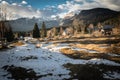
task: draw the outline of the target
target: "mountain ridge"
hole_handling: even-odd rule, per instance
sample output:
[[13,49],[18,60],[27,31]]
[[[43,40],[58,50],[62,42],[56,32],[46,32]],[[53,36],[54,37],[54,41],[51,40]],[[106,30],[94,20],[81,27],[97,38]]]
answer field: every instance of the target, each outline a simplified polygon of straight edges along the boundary
[[44,21],[45,20],[38,18],[40,19],[36,18],[31,18],[33,19],[25,18],[20,18],[15,20],[11,20],[10,23],[13,29],[13,31],[31,31],[33,28],[35,23],[39,23],[38,24],[40,30],[43,21],[45,22],[47,28],[62,26],[66,26],[73,25],[73,21],[76,19],[78,19],[80,22],[80,20],[84,20],[84,23],[87,24],[92,24],[90,23],[95,24],[97,24],[99,22],[103,22],[110,19],[118,16],[119,14],[120,16],[120,11],[115,11],[105,8],[92,8],[94,9],[83,10],[79,13],[74,15],[75,16],[64,18],[65,19],[52,20],[48,20]]
[[40,29],[42,25],[42,22],[44,21],[46,25],[47,29],[48,28],[55,26],[58,26],[59,24],[59,20],[52,20],[46,21],[40,19],[34,18],[31,19],[27,18],[20,18],[18,19],[9,21],[10,24],[13,29],[13,31],[31,31],[33,28],[35,23],[37,23],[39,28]]
[[84,20],[84,23],[87,24],[92,24],[90,23],[97,24],[99,22],[103,22],[104,21],[118,16],[120,13],[119,11],[115,11],[105,8],[94,8],[92,9],[86,10],[82,10],[79,14],[75,14],[74,16],[69,19],[64,20],[64,25],[72,25],[72,22],[76,19],[78,19],[80,22],[80,20]]

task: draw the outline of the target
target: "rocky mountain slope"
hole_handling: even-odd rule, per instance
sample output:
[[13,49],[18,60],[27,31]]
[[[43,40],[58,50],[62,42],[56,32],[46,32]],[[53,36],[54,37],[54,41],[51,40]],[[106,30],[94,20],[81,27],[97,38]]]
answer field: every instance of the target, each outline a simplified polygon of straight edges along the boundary
[[82,10],[80,13],[75,15],[71,18],[63,20],[64,24],[64,25],[68,25],[72,24],[72,22],[76,19],[80,20],[84,20],[85,24],[90,24],[91,23],[95,24],[99,22],[103,22],[104,21],[118,16],[119,14],[120,16],[120,12],[114,11],[109,9],[103,8],[93,8],[95,9],[86,10]]

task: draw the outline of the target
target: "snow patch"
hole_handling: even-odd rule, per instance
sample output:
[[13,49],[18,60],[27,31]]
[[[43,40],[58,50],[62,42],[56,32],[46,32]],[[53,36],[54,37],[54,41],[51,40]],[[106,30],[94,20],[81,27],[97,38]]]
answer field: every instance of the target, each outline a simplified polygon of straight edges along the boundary
[[111,71],[107,72],[104,74],[103,73],[104,77],[104,78],[111,79],[117,79],[115,80],[120,79],[120,73],[116,72],[109,72]]
[[[19,46],[12,49],[10,49],[6,51],[1,51],[0,54],[0,80],[6,80],[6,78],[1,75],[4,75],[6,72],[1,69],[3,66],[8,65],[13,65],[23,67],[28,69],[31,68],[38,74],[43,75],[51,73],[52,75],[53,76],[48,76],[50,75],[41,78],[41,80],[54,79],[62,79],[66,78],[66,79],[70,77],[69,73],[69,69],[68,71],[67,69],[63,67],[63,65],[68,63],[77,64],[102,64],[109,65],[120,66],[120,64],[116,63],[115,62],[104,59],[99,59],[95,58],[90,60],[74,59],[72,59],[62,54],[61,55],[59,50],[62,48],[70,48],[69,44],[58,44],[56,45],[51,43],[45,44],[43,43],[42,47],[40,48],[35,48],[35,45],[31,44],[25,44],[28,46]],[[31,59],[27,61],[23,61],[22,62],[21,57],[27,57],[30,56],[37,56],[37,59]],[[59,74],[64,74],[60,78]]]

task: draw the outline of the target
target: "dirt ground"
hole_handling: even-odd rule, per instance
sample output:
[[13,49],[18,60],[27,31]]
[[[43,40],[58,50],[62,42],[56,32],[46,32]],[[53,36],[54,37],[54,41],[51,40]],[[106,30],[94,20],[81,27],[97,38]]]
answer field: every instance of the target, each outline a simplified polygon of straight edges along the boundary
[[107,79],[103,78],[104,76],[108,74],[108,73],[105,72],[111,72],[111,75],[113,71],[114,72],[115,71],[120,72],[120,70],[119,66],[108,66],[103,64],[99,65],[93,65],[89,64],[83,65],[79,64],[75,64],[67,63],[69,64],[65,64],[64,67],[65,67],[71,71],[69,74],[71,75],[71,78],[67,79],[70,80],[76,80],[74,79],[79,80],[120,80],[118,79]]

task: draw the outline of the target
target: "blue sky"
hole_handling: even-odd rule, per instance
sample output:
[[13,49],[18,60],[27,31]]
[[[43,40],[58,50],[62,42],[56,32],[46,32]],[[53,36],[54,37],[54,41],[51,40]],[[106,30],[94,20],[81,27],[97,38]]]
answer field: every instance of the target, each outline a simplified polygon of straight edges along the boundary
[[[32,5],[34,6],[32,7],[39,8],[43,8],[47,6],[56,6],[60,4],[62,4],[66,2],[66,0],[39,0],[33,1],[35,0],[29,0],[28,2]],[[32,2],[32,3],[31,4],[31,2]]]
[[[40,8],[41,9],[47,6],[57,6],[57,5],[65,3],[67,0],[25,0],[28,4],[35,8]],[[24,0],[4,0],[10,3],[19,3],[23,1]],[[70,1],[71,0],[69,0],[69,1]]]
[[0,5],[3,5],[1,6],[0,7],[5,6],[7,8],[8,12],[9,13],[13,15],[11,19],[15,19],[23,17],[31,18],[33,17],[47,19],[51,19],[64,18],[72,16],[77,13],[78,13],[82,10],[85,10],[99,7],[104,8],[108,8],[116,11],[120,11],[120,0],[0,0]]

